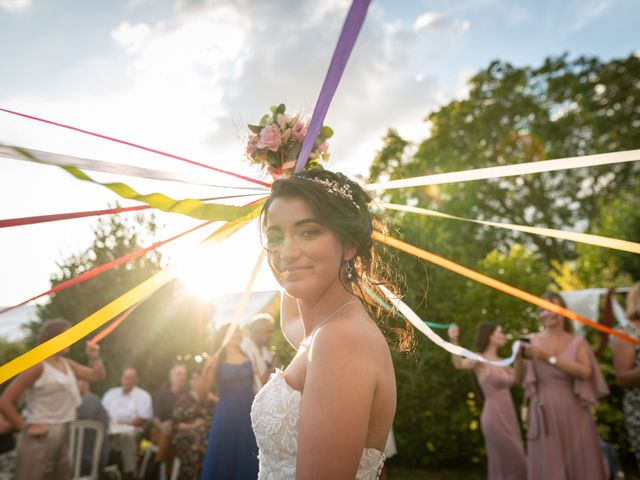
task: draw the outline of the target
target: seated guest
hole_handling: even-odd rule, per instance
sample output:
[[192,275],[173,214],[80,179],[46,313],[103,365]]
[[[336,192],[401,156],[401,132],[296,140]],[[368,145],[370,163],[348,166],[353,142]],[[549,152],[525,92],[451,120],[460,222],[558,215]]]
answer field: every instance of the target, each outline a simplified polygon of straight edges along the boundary
[[273,354],[269,350],[269,345],[274,333],[274,320],[271,314],[263,313],[254,316],[249,323],[248,328],[248,336],[244,337],[241,344],[241,348],[247,355],[252,363],[254,375],[254,391],[257,393],[267,381],[272,371]]
[[[16,445],[15,439],[18,430],[0,413],[0,472],[4,473],[11,478],[15,477],[16,467],[16,453],[15,449]],[[8,386],[9,382],[5,382],[4,384],[0,384],[0,395],[4,390]]]
[[178,400],[172,416],[175,430],[172,441],[181,464],[179,480],[196,480],[200,478],[200,473],[205,452],[208,433],[214,410],[215,404],[210,395],[203,392],[201,387],[202,381],[200,372],[193,372],[190,377],[190,390],[182,394]]
[[[17,431],[14,425],[10,422],[0,413],[0,455],[15,449],[15,435]],[[8,386],[9,382],[5,382],[4,384],[0,384],[0,395],[4,390]]]
[[[90,391],[90,384],[83,380],[78,380],[78,387],[81,397],[81,403],[77,410],[77,418],[80,420],[93,420],[102,423],[104,428],[104,435],[99,464],[99,470],[102,470],[108,463],[109,448],[108,439],[109,416],[98,396]],[[81,476],[89,475],[91,470],[92,455],[95,441],[95,436],[93,431],[86,431],[84,438],[81,466]]]
[[104,394],[102,402],[113,423],[126,426],[124,428],[120,426],[111,429],[114,434],[114,441],[122,456],[123,470],[126,476],[135,476],[136,470],[138,443],[143,428],[152,418],[152,400],[150,394],[137,386],[138,378],[136,370],[132,368],[128,368],[123,371],[121,378],[121,386],[112,388]]
[[173,455],[171,451],[171,438],[173,431],[172,413],[177,403],[179,396],[185,391],[187,371],[185,366],[181,364],[177,364],[169,371],[169,382],[168,386],[158,392],[153,399],[153,411],[154,415],[153,422],[152,439],[158,447],[158,451],[156,455],[156,461],[169,464],[172,460]]

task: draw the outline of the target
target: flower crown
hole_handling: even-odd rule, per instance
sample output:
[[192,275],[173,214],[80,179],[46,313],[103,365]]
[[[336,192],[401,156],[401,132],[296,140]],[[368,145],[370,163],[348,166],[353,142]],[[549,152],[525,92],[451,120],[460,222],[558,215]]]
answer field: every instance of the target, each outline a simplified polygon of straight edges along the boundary
[[[292,117],[285,114],[285,104],[271,106],[271,114],[264,115],[260,120],[258,125],[247,125],[251,133],[247,141],[246,154],[249,161],[266,169],[274,179],[291,176],[308,129],[308,123],[302,120],[298,114]],[[329,160],[328,140],[333,134],[333,130],[327,126],[322,126],[313,146],[306,165],[305,170],[321,168],[320,162]]]

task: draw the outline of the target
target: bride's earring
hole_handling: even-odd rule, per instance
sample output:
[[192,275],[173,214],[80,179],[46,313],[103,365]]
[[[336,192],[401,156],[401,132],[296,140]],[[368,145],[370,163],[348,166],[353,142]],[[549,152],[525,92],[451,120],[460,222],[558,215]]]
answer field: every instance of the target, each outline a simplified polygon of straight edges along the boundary
[[352,280],[353,276],[353,269],[349,260],[347,263],[345,270],[347,277],[348,280]]

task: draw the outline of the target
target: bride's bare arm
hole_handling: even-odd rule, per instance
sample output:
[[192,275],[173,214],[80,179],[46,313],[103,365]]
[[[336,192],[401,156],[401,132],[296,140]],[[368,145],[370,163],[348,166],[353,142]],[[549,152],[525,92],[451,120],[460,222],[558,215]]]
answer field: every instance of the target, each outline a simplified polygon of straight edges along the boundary
[[284,335],[288,342],[297,350],[304,336],[304,327],[298,305],[297,300],[289,295],[283,289],[281,299],[281,328]]
[[376,387],[376,372],[371,359],[372,352],[362,337],[337,322],[318,331],[310,351],[300,412],[296,478],[306,480],[333,479],[338,480],[355,478],[358,467],[365,445]]

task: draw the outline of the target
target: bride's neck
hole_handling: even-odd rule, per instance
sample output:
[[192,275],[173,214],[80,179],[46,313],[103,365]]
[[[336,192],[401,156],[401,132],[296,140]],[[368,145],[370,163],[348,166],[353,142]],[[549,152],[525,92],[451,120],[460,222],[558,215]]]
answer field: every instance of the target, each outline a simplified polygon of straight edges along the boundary
[[340,282],[335,283],[318,297],[311,299],[299,299],[298,303],[304,327],[304,334],[307,335],[311,332],[341,307],[347,303],[358,299],[354,294],[346,290]]

